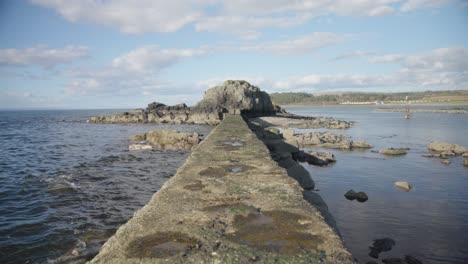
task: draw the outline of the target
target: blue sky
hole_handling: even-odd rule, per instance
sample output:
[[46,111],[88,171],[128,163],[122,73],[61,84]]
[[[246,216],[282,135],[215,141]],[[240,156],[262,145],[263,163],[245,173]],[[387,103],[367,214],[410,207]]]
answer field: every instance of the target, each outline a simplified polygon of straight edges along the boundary
[[255,1],[243,0],[142,0],[136,1],[114,0],[5,0],[0,2],[0,108],[129,108],[142,107],[153,101],[175,104],[185,102],[192,105],[201,98],[205,90],[227,79],[244,79],[268,92],[304,91],[314,93],[344,91],[407,91],[468,89],[468,0],[259,0]]

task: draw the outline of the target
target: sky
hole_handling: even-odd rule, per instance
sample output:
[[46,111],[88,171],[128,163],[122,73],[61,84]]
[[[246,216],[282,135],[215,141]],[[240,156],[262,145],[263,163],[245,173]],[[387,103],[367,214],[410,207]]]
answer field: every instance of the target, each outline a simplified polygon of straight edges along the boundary
[[317,93],[354,91],[383,92],[468,89],[468,0],[462,0],[209,0],[1,0],[0,5],[0,108],[67,108],[71,109],[124,108],[138,108],[154,101],[170,104],[185,103],[192,105],[202,98],[204,91],[229,79],[244,79],[268,92],[302,92]]

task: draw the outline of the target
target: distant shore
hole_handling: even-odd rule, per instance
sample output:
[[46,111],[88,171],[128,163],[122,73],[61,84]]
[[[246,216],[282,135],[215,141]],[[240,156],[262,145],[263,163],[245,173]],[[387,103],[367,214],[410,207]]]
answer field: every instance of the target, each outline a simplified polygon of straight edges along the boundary
[[[373,106],[371,107],[393,106],[405,106],[405,104],[403,103],[395,103],[373,104],[337,104],[324,103],[320,104],[279,104],[283,107],[322,107],[320,106],[327,107],[366,107]],[[424,103],[413,103],[409,105],[420,106],[446,106],[463,105],[467,105],[468,107],[468,99],[467,101],[463,100],[463,101],[438,102]]]

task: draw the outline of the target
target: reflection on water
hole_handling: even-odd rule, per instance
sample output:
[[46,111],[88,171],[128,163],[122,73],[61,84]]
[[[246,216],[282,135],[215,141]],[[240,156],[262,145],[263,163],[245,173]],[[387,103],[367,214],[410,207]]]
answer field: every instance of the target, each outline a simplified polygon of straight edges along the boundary
[[[187,151],[171,151],[128,152],[128,139],[130,135],[170,127],[163,125],[117,125],[89,124],[85,122],[86,117],[105,113],[102,111],[0,111],[0,146],[2,150],[0,154],[0,263],[82,263],[96,254],[103,242],[115,232],[116,228],[127,221],[137,209],[143,206],[168,178],[172,176],[188,155]],[[204,126],[189,126],[179,125],[171,128],[187,132],[197,132],[207,134],[211,128]]]
[[[323,115],[356,122],[355,126],[347,130],[334,130],[333,133],[349,135],[356,139],[365,140],[375,146],[374,150],[390,147],[410,147],[406,156],[389,157],[369,151],[357,152],[331,150],[338,160],[335,165],[327,167],[317,167],[305,164],[316,182],[319,193],[327,204],[338,225],[346,245],[359,261],[365,263],[374,259],[369,256],[369,248],[375,239],[391,237],[397,244],[389,251],[380,253],[380,259],[392,257],[403,258],[408,254],[427,263],[468,263],[468,257],[468,168],[463,166],[463,161],[461,157],[452,158],[450,166],[442,164],[439,159],[424,158],[420,155],[428,153],[427,146],[431,141],[439,140],[468,146],[468,115],[425,113],[414,113],[413,119],[405,120],[401,113],[374,112],[371,107],[302,107],[287,109],[291,112],[304,115]],[[368,195],[369,199],[366,203],[358,203],[347,200],[344,195],[349,189],[362,190]],[[408,181],[414,186],[410,192],[404,192],[394,187],[395,181]]]

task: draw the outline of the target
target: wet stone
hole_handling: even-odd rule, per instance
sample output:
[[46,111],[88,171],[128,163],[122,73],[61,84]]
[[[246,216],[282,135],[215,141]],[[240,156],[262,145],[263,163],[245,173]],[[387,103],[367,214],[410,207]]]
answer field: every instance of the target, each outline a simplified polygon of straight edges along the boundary
[[252,169],[252,167],[247,165],[239,164],[235,164],[237,165],[229,165],[223,166],[226,172],[231,173],[238,173],[247,171],[251,169]]
[[267,211],[265,212],[259,212],[251,213],[246,216],[238,215],[234,218],[234,226],[236,229],[236,233],[228,235],[228,238],[234,242],[241,244],[245,244],[256,249],[271,252],[275,252],[283,254],[292,255],[302,253],[306,251],[317,251],[317,245],[322,243],[322,237],[306,233],[307,225],[303,224],[307,219],[303,216],[285,211]]
[[198,180],[197,180],[195,181],[194,182],[194,183],[186,185],[183,187],[184,189],[194,191],[199,191],[205,188],[205,185],[202,184],[202,181]]
[[209,167],[205,169],[201,171],[200,171],[199,175],[203,176],[214,177],[222,177],[226,175],[226,171],[224,168],[220,167]]
[[228,203],[224,204],[223,204],[206,207],[205,206],[204,211],[215,213],[226,214],[242,215],[246,215],[253,212],[256,212],[257,210],[258,209],[253,206],[240,203],[226,204]]
[[127,256],[137,258],[163,258],[180,254],[181,255],[189,253],[190,251],[197,250],[197,245],[201,245],[197,240],[182,233],[176,232],[162,232],[143,237],[135,240],[130,243],[127,249]]

